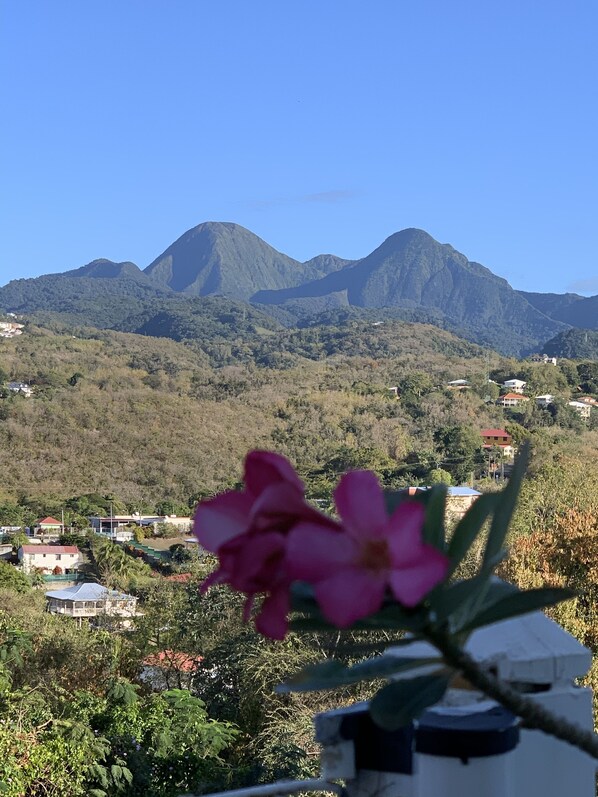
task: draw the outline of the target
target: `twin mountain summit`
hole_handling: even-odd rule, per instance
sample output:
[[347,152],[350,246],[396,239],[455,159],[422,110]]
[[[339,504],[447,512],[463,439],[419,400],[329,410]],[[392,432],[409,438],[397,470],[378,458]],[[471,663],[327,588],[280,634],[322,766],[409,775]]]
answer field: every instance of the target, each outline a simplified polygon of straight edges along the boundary
[[278,251],[250,231],[234,223],[205,222],[186,232],[143,270],[131,262],[116,263],[103,258],[64,273],[11,281],[0,289],[0,311],[22,313],[52,312],[95,326],[133,329],[129,319],[144,310],[147,320],[148,308],[158,316],[180,307],[182,303],[196,304],[206,297],[222,297],[222,307],[243,304],[259,323],[260,317],[287,327],[342,324],[359,317],[373,320],[400,319],[437,325],[462,337],[506,354],[523,355],[538,351],[565,356],[592,356],[575,350],[575,346],[595,351],[598,330],[598,296],[586,298],[575,294],[550,294],[516,291],[504,279],[421,230],[408,228],[392,235],[370,254],[360,260],[347,260],[327,253],[302,263]]

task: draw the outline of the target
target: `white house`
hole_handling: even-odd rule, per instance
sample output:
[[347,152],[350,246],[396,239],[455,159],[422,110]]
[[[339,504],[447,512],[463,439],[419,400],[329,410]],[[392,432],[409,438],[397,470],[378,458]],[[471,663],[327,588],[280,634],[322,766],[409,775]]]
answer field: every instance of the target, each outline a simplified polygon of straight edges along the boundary
[[571,407],[585,420],[589,420],[591,413],[591,405],[583,402],[577,401],[569,401],[567,405]]
[[457,379],[448,382],[447,387],[455,389],[461,389],[469,387],[469,381],[465,379]]
[[26,397],[31,397],[33,393],[33,389],[31,388],[29,384],[20,382],[9,382],[6,387],[12,392],[22,395]]
[[98,583],[85,583],[59,590],[46,592],[47,606],[48,611],[54,614],[62,614],[77,618],[96,618],[101,616],[118,619],[119,625],[127,627],[137,613],[137,598],[133,596],[110,589]]
[[499,397],[496,402],[499,405],[505,407],[516,407],[523,403],[529,401],[529,398],[524,396],[519,393],[514,392],[510,392]]
[[94,531],[116,541],[130,541],[133,537],[132,525],[147,528],[152,532],[158,524],[168,524],[174,527],[174,533],[188,533],[191,529],[192,521],[190,517],[171,515],[148,515],[134,514],[132,515],[95,516],[89,516],[90,524]]
[[504,382],[502,386],[505,389],[510,392],[521,394],[523,393],[527,383],[524,381],[517,379],[511,379]]
[[546,407],[554,402],[554,395],[550,394],[544,394],[535,397],[537,405],[541,407]]
[[35,544],[20,546],[18,553],[18,558],[25,573],[38,571],[50,574],[54,572],[67,573],[76,572],[83,562],[83,555],[77,546],[66,546]]

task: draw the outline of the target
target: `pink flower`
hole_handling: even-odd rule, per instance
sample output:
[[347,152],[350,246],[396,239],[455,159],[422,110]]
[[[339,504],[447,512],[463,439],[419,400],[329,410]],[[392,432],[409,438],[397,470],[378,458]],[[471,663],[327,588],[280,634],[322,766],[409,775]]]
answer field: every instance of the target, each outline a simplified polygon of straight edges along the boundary
[[314,585],[316,598],[326,619],[338,627],[344,628],[380,609],[388,588],[400,603],[407,607],[415,607],[445,576],[449,567],[449,559],[435,548],[423,542],[422,535],[425,511],[420,503],[406,501],[389,517],[386,512],[382,490],[374,473],[356,470],[343,476],[334,494],[335,501],[342,523],[342,534],[309,521],[298,523],[290,533],[287,545],[288,571],[292,580],[302,580]]
[[286,632],[289,607],[289,589],[291,581],[286,570],[286,548],[289,531],[300,521],[323,525],[332,530],[336,525],[307,504],[304,497],[304,485],[288,461],[278,454],[264,451],[252,451],[246,458],[244,475],[245,489],[241,491],[229,491],[199,504],[194,517],[194,532],[201,545],[219,556],[219,568],[204,583],[202,591],[217,583],[227,583],[234,589],[246,594],[245,617],[249,616],[256,594],[265,594],[265,598],[255,625],[261,633],[275,639],[283,639]]

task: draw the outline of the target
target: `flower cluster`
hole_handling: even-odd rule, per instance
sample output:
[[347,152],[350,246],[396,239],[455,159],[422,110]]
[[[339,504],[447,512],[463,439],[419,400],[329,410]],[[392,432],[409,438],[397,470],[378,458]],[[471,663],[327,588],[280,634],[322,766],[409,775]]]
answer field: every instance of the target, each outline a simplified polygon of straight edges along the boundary
[[245,459],[244,490],[227,492],[199,504],[195,514],[194,531],[201,545],[219,557],[219,567],[204,583],[203,588],[225,583],[246,595],[245,616],[249,617],[256,594],[265,596],[256,620],[257,630],[274,639],[284,639],[290,607],[290,586],[295,581],[304,581],[313,586],[316,599],[325,618],[340,629],[379,610],[388,590],[403,606],[414,607],[446,576],[449,560],[439,551],[422,540],[424,509],[420,503],[405,501],[388,517],[381,487],[375,475],[364,470],[344,474],[333,495],[340,520],[336,522],[307,504],[303,484],[286,458],[271,452],[253,451]]

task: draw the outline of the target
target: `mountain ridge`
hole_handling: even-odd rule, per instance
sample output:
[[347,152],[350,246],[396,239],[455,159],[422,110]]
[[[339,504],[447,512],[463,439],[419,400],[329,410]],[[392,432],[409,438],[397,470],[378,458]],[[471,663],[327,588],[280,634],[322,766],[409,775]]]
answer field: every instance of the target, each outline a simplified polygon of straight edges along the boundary
[[34,312],[40,310],[77,313],[93,310],[94,294],[107,310],[106,326],[126,322],[127,299],[136,304],[130,311],[143,312],[143,303],[173,297],[184,298],[220,297],[251,303],[288,325],[313,315],[341,309],[366,308],[393,313],[436,318],[442,327],[462,330],[465,338],[513,354],[529,353],[574,323],[565,313],[567,301],[576,311],[587,305],[591,313],[591,300],[516,292],[505,279],[446,244],[441,244],[426,232],[413,227],[392,234],[366,257],[351,261],[332,254],[320,254],[303,263],[280,252],[246,228],[234,223],[207,221],[186,231],[143,270],[133,263],[100,259],[60,274],[10,282],[0,290],[0,309],[16,312]]

